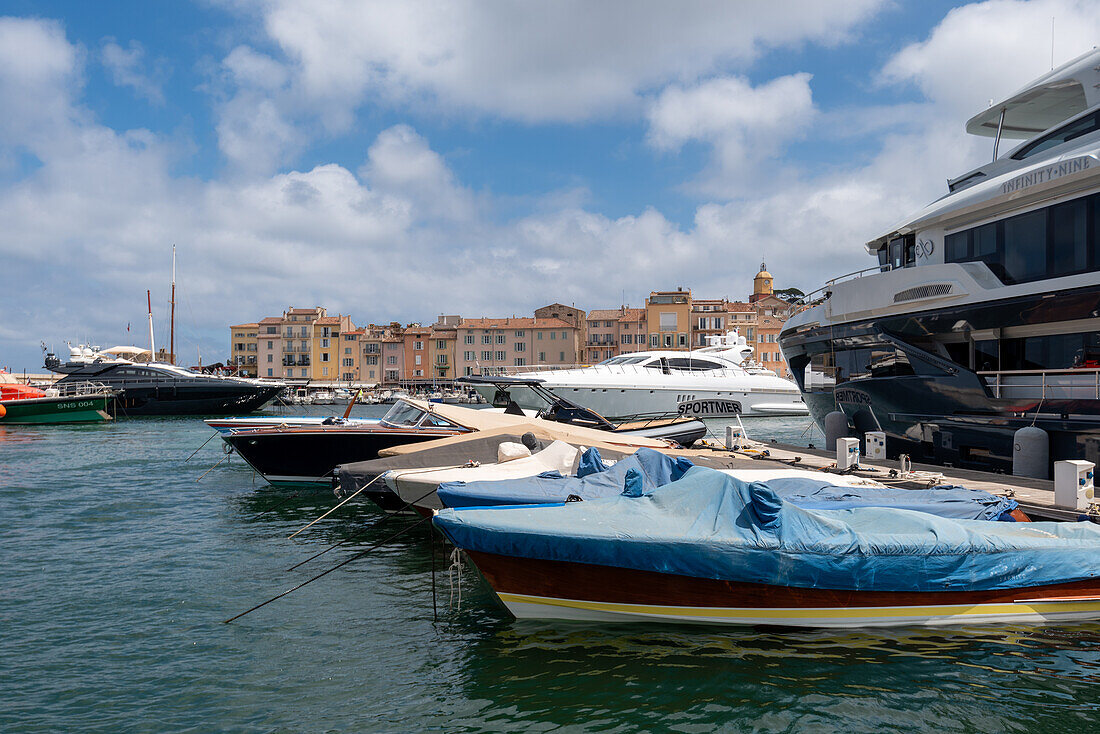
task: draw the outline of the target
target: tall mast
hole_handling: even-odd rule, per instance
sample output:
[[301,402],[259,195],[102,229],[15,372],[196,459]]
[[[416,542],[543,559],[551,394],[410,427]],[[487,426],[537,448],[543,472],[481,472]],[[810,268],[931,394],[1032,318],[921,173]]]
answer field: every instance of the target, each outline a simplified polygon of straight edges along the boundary
[[151,357],[150,361],[155,361],[156,353],[155,349],[153,325],[153,319],[151,309],[151,292],[147,290],[148,317]]
[[172,247],[172,267],[170,321],[170,344],[169,359],[170,363],[174,364],[174,321],[175,299],[175,266],[176,262],[175,251],[175,244]]

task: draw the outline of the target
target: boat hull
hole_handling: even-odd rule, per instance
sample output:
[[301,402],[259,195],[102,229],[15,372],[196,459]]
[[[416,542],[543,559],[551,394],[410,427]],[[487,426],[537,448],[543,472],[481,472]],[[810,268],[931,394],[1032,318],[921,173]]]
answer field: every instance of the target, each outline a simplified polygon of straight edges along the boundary
[[395,446],[434,440],[457,434],[453,431],[416,429],[406,430],[376,427],[359,429],[321,428],[297,428],[273,430],[245,431],[221,436],[223,440],[269,483],[277,486],[328,485],[332,483],[333,470],[339,465],[378,458],[378,451]]
[[[735,412],[745,416],[774,415],[806,415],[809,411],[798,392],[784,393],[759,391],[702,389],[696,388],[647,386],[638,388],[613,386],[558,384],[550,377],[546,377],[545,386],[557,394],[610,419],[617,419],[649,415],[688,415],[699,418],[728,416]],[[546,403],[526,387],[514,387],[508,391],[517,404],[526,409],[541,409]],[[491,385],[474,388],[489,402],[493,402],[497,389]],[[709,411],[716,406],[724,406],[723,413]],[[736,404],[736,409],[731,412],[725,404]]]
[[943,626],[1000,623],[1049,623],[1100,619],[1100,579],[1007,590],[931,592],[854,591],[781,587],[692,577],[571,562],[521,558],[474,551],[466,551],[506,607],[516,618],[608,622],[651,622],[720,625],[771,625],[820,628],[855,628],[909,626]]
[[9,424],[43,424],[89,422],[101,422],[111,419],[108,409],[109,395],[90,395],[70,397],[47,397],[0,401],[0,405],[4,406],[4,415],[0,417],[0,425]]

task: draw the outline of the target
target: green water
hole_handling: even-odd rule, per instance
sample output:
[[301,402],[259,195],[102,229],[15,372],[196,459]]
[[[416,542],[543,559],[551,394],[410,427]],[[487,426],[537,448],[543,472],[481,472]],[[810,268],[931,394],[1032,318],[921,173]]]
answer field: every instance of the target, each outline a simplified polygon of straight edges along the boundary
[[[472,569],[448,576],[441,548],[437,583],[439,622],[433,621],[429,537],[424,527],[229,626],[221,621],[345,558],[350,551],[337,550],[291,573],[284,569],[339,539],[358,538],[350,548],[364,548],[414,520],[403,520],[363,533],[379,515],[367,505],[352,505],[290,542],[286,536],[335,503],[327,493],[290,493],[265,487],[236,458],[195,481],[223,456],[215,440],[187,464],[183,460],[211,434],[194,419],[134,419],[111,425],[0,428],[0,731],[603,731],[1100,732],[1100,625],[851,632],[793,632],[665,626],[589,626],[516,623],[499,609]],[[779,418],[745,421],[751,436],[796,440],[808,421]]]

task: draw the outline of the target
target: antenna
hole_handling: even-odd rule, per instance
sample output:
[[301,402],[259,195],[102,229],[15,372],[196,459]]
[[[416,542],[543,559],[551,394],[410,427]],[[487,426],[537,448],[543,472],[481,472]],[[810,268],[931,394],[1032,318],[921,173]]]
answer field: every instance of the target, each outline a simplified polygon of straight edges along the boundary
[[170,311],[170,339],[169,362],[175,365],[174,354],[174,315],[176,302],[175,299],[175,279],[176,257],[176,248],[173,243],[172,250],[172,269]]
[[148,317],[149,325],[150,348],[151,354],[150,361],[155,361],[156,353],[155,349],[153,325],[153,318],[151,310],[151,292],[147,290]]
[[1052,71],[1054,67],[1055,32],[1055,18],[1056,17],[1052,16],[1051,23],[1051,58],[1050,67]]

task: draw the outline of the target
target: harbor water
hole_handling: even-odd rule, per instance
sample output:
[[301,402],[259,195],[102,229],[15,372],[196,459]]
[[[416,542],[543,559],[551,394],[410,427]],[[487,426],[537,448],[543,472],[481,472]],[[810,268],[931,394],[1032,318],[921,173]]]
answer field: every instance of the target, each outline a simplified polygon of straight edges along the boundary
[[[903,731],[1032,732],[1098,731],[1100,722],[1100,625],[985,627],[854,632],[640,625],[612,626],[515,622],[497,606],[472,567],[452,568],[448,549],[437,543],[433,588],[432,538],[424,524],[300,590],[228,625],[222,621],[417,522],[406,518],[365,530],[381,516],[368,504],[353,503],[290,541],[288,535],[336,503],[330,492],[276,490],[264,485],[234,456],[227,461],[217,438],[185,462],[212,432],[196,418],[122,419],[115,424],[0,428],[0,720],[1,731],[516,731]],[[802,444],[819,438],[801,417],[745,420],[749,435]],[[354,541],[292,572],[288,567],[340,540]],[[355,414],[380,415],[384,407],[366,407]]]

